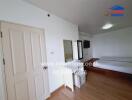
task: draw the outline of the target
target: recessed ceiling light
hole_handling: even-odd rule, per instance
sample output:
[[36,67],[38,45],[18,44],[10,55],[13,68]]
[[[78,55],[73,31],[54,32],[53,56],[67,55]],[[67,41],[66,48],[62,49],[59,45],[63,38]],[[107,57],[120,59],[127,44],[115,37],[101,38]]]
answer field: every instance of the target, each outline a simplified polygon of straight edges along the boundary
[[102,28],[104,30],[106,30],[112,28],[114,25],[110,23],[105,24]]

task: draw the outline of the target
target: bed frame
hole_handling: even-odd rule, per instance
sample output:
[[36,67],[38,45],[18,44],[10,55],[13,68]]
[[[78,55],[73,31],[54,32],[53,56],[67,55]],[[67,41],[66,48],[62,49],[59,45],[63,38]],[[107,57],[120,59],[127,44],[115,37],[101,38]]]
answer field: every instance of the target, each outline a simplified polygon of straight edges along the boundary
[[93,63],[98,60],[100,59],[97,58],[93,58],[85,62],[84,63],[84,68],[87,72],[90,71],[102,74],[103,75],[116,78],[124,79],[128,79],[132,81],[132,74],[131,74],[120,72],[115,71],[106,69],[98,68],[93,66]]
[[132,80],[132,74],[125,73],[121,72],[119,72],[111,70],[104,69],[95,67],[90,66],[92,67],[89,67],[87,71],[91,71],[102,74],[103,75],[112,77],[124,79],[128,79]]

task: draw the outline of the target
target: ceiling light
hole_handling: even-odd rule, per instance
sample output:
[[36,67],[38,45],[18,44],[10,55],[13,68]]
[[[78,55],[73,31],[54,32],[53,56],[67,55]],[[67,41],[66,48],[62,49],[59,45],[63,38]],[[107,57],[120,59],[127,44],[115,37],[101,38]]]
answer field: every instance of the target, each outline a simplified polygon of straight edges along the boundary
[[109,23],[105,24],[102,28],[104,30],[105,30],[109,29],[113,27],[113,24]]

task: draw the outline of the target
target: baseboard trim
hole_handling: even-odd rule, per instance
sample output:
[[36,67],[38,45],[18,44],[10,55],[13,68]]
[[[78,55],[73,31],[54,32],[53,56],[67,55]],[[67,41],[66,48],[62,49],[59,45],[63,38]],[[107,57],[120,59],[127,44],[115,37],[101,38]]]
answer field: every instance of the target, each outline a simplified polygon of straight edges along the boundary
[[70,87],[66,86],[64,87],[66,88],[70,91],[72,91],[72,89]]
[[108,76],[116,78],[129,79],[131,79],[132,81],[132,74],[122,73],[124,72],[119,72],[111,70],[104,69],[95,67],[88,67],[88,70],[86,71],[91,71],[102,74]]
[[54,96],[61,90],[66,87],[63,85],[61,86],[53,92],[51,94],[49,98],[46,99],[48,100]]

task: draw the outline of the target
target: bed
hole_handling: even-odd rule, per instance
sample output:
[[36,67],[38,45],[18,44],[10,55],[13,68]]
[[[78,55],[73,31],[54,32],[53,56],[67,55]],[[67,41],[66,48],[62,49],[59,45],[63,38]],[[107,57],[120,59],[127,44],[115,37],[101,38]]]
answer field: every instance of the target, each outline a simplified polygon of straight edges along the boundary
[[93,66],[99,68],[110,70],[121,72],[125,73],[132,74],[132,57],[101,57],[101,58],[93,63]]

